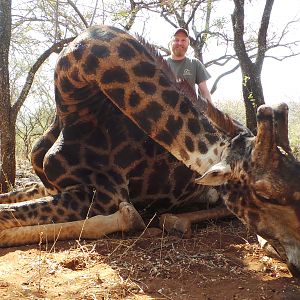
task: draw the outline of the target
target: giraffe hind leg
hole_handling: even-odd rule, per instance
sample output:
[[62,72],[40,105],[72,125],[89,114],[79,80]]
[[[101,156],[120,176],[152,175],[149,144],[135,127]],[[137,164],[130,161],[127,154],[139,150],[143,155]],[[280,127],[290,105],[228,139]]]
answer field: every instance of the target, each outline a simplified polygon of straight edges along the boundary
[[18,190],[2,194],[0,194],[0,204],[9,204],[21,202],[31,200],[38,199],[46,196],[50,194],[48,192],[42,183],[34,183],[29,186],[26,186],[22,189],[18,189]]
[[8,247],[20,245],[42,243],[52,242],[60,240],[93,239],[97,239],[114,232],[124,232],[141,230],[145,228],[145,225],[139,214],[131,204],[126,202],[120,202],[119,210],[112,214],[106,216],[104,215],[98,215],[83,220],[64,223],[49,224],[29,226],[24,226],[6,229],[0,232],[0,247]]
[[49,193],[54,194],[57,192],[56,188],[49,182],[45,174],[44,169],[44,158],[48,151],[53,145],[57,139],[60,133],[60,128],[59,119],[57,115],[56,115],[54,120],[47,131],[43,134],[35,144],[32,150],[31,155],[31,161],[33,168],[35,172],[49,192]]
[[53,196],[49,196],[34,200],[11,204],[0,204],[0,246],[4,247],[8,246],[37,243],[56,240],[77,239],[81,236],[83,238],[99,238],[112,232],[123,231],[138,230],[144,228],[144,223],[139,214],[132,205],[125,201],[121,201],[117,200],[118,205],[115,212],[105,215],[98,204],[94,203],[95,191],[93,188],[81,185],[70,187],[68,190]]

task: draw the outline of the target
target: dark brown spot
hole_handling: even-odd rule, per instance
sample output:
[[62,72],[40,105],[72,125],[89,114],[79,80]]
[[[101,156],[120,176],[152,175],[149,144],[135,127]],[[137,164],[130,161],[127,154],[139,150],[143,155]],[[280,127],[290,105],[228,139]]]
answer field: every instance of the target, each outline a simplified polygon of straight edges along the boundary
[[65,215],[64,214],[64,210],[62,209],[57,209],[57,214],[61,216]]
[[101,45],[93,45],[91,49],[91,53],[98,58],[106,58],[110,55],[110,51],[109,51],[108,47]]
[[152,129],[151,128],[153,121],[157,121],[160,119],[162,112],[163,108],[159,103],[155,102],[150,102],[145,109],[137,113],[133,114],[134,119],[136,120],[141,127],[142,128],[147,132],[148,132]]
[[183,121],[179,116],[177,120],[173,115],[172,115],[170,116],[169,117],[166,126],[166,127],[172,136],[175,137],[177,136],[179,132],[183,125]]
[[198,143],[198,148],[201,154],[206,154],[208,151],[208,149],[206,145],[203,141],[200,140]]
[[179,96],[178,92],[171,90],[164,90],[161,95],[164,102],[168,105],[174,108],[175,108],[179,100]]
[[112,214],[116,212],[117,210],[118,212],[118,206],[115,204],[111,205],[106,209],[106,211],[108,214]]
[[60,176],[63,174],[67,173],[66,172],[65,168],[62,166],[60,161],[54,156],[49,156],[48,158],[48,162],[49,163],[45,164],[44,169],[46,175],[49,181],[54,181]]
[[167,145],[171,145],[173,141],[173,137],[170,134],[170,133],[165,130],[161,130],[157,135],[156,138],[157,140]]
[[118,48],[117,50],[118,52],[119,57],[127,61],[128,61],[135,57],[135,52],[127,43],[123,42],[122,42]]
[[186,136],[185,139],[185,144],[187,148],[190,152],[193,152],[195,149],[193,141],[189,136]]
[[82,58],[82,57],[87,45],[86,44],[82,42],[83,43],[77,44],[74,46],[74,49],[72,53],[76,61],[80,61]]
[[182,114],[186,114],[190,111],[188,102],[185,100],[184,101],[180,103],[180,111]]
[[157,194],[162,192],[165,186],[165,184],[168,180],[169,176],[169,169],[167,163],[163,161],[164,162],[156,162],[153,167],[152,170],[151,174],[149,175],[147,193],[153,195],[157,195]]
[[99,63],[98,58],[91,54],[89,54],[86,59],[84,63],[83,64],[83,69],[86,74],[96,74],[96,72],[99,67]]
[[78,219],[77,215],[76,215],[73,213],[69,214],[66,216],[66,221],[70,222],[75,221],[79,220]]
[[144,182],[143,180],[139,179],[131,178],[129,182],[129,187],[128,187],[130,191],[130,198],[133,199],[139,197],[141,195]]
[[205,132],[210,133],[215,133],[216,131],[209,121],[205,118],[204,117],[201,119],[201,123]]
[[219,141],[219,139],[217,135],[213,135],[213,134],[206,133],[205,136],[209,143],[212,145]]
[[146,62],[140,62],[133,67],[133,71],[136,76],[142,77],[146,77],[150,78],[154,77],[156,69],[156,68],[152,63]]
[[125,83],[129,82],[129,76],[125,70],[123,68],[116,66],[104,72],[102,76],[101,82],[105,84],[107,84],[115,82],[121,83]]
[[159,80],[159,84],[163,87],[170,87],[171,85],[171,81],[167,78],[165,74],[161,74],[163,75],[160,75]]
[[131,107],[135,107],[139,105],[141,98],[141,96],[135,91],[133,91],[130,96],[129,99],[129,104]]
[[195,119],[188,119],[188,127],[191,132],[195,135],[199,133],[200,131],[200,127],[201,129],[199,122],[199,120]]
[[138,84],[141,90],[148,95],[154,95],[156,91],[156,85],[154,83],[150,82],[138,82]]

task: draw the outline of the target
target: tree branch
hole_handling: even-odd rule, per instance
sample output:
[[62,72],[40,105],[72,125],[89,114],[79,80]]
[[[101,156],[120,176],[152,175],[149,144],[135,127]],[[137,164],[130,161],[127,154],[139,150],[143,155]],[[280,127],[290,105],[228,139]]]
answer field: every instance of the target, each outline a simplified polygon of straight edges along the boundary
[[87,29],[89,26],[87,22],[77,7],[74,3],[73,1],[69,0],[67,0],[67,1],[75,11],[78,15],[80,19],[81,19]]
[[235,6],[234,11],[232,15],[232,24],[234,35],[234,48],[239,60],[245,67],[244,69],[249,66],[252,66],[252,63],[247,54],[247,52],[243,38],[244,30],[244,0],[234,0]]
[[28,94],[34,79],[35,74],[40,67],[49,56],[53,53],[57,53],[61,51],[62,47],[71,42],[74,38],[75,37],[71,37],[60,41],[54,44],[41,55],[30,69],[27,76],[25,83],[19,96],[16,102],[13,104],[12,109],[14,117],[16,118],[17,114],[24,102]]
[[267,33],[271,14],[272,8],[274,1],[275,0],[266,0],[266,2],[261,21],[258,36],[258,49],[256,61],[255,66],[257,70],[261,71],[266,51],[267,51]]
[[230,70],[229,70],[218,76],[213,85],[210,91],[211,95],[212,94],[216,91],[217,87],[218,84],[221,79],[226,76],[232,73],[238,69],[240,65],[238,63],[235,67]]

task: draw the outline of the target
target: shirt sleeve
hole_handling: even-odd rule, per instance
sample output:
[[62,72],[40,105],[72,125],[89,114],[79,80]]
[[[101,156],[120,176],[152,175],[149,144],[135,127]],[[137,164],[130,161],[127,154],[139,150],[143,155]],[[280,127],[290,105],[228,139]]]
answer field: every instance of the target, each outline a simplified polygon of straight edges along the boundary
[[206,69],[204,65],[198,59],[194,59],[194,62],[193,62],[196,67],[196,84],[198,84],[209,79],[211,76],[207,70]]

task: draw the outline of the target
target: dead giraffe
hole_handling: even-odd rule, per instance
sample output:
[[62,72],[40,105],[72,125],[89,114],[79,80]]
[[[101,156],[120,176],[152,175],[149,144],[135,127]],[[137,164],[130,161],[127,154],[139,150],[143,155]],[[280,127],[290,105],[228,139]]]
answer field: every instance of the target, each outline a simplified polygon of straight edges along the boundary
[[193,95],[185,92],[176,83],[169,70],[152,48],[137,40],[124,31],[113,27],[101,26],[91,28],[79,36],[60,54],[55,73],[55,84],[57,115],[53,125],[33,149],[32,162],[35,170],[41,179],[46,189],[39,187],[28,192],[3,194],[0,215],[0,246],[6,246],[40,242],[41,230],[48,240],[59,239],[98,238],[111,232],[143,228],[144,224],[139,212],[155,210],[165,210],[186,205],[208,191],[201,186],[195,185],[195,178],[202,185],[222,185],[226,204],[235,214],[270,242],[288,263],[293,275],[300,275],[300,214],[299,210],[300,196],[300,165],[289,152],[287,130],[281,131],[279,124],[284,124],[286,129],[287,109],[284,105],[275,111],[265,105],[258,110],[258,133],[256,137],[210,105],[199,107],[190,99]]

